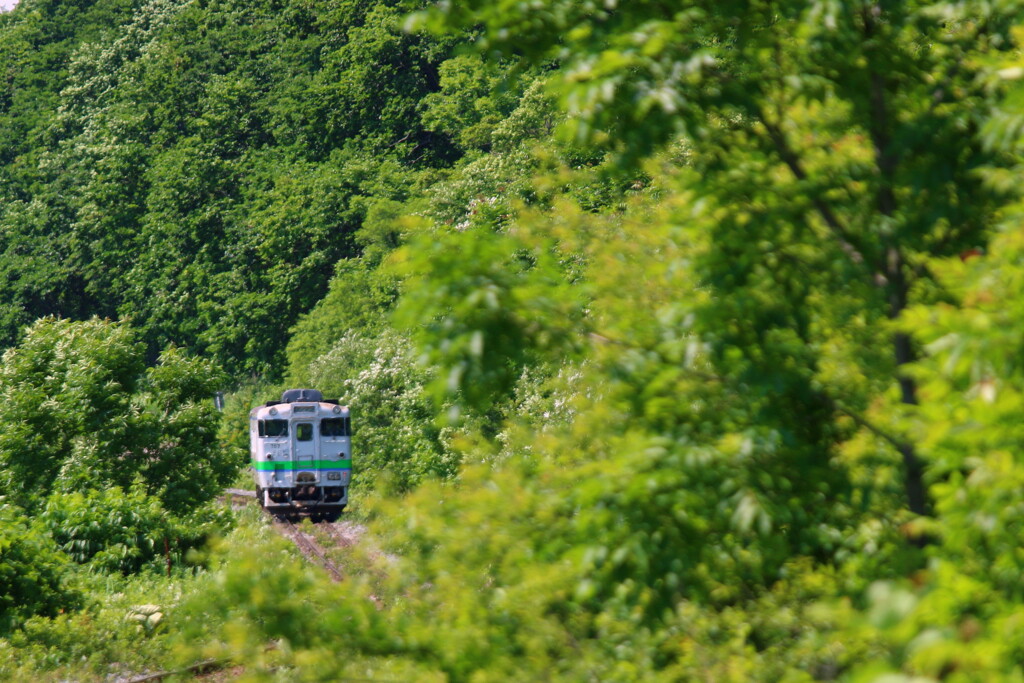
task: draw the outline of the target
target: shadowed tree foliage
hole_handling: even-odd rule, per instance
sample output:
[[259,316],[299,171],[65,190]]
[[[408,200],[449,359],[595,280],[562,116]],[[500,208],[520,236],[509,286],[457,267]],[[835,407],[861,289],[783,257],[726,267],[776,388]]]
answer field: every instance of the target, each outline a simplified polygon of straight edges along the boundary
[[263,4],[230,0],[205,3],[155,0],[133,4],[106,2],[62,3],[28,0],[3,20],[0,59],[8,75],[0,101],[2,177],[6,178],[1,215],[0,272],[4,272],[2,335],[10,344],[21,326],[42,315],[131,317],[142,333],[151,361],[167,343],[211,355],[234,371],[281,377],[285,332],[325,294],[337,260],[360,253],[353,237],[374,200],[405,201],[422,171],[449,165],[461,155],[445,130],[422,122],[422,97],[439,89],[439,66],[448,57],[453,40],[406,34],[399,28],[402,11],[392,3],[309,2],[297,0]]

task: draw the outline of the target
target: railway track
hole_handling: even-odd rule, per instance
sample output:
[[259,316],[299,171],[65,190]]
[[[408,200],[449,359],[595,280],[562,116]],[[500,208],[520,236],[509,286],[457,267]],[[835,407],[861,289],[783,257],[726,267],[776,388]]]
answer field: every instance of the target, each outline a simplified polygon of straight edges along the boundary
[[256,501],[256,493],[252,491],[241,489],[229,488],[224,490],[222,497],[226,502],[229,502],[232,508],[237,510],[243,508]]
[[[322,567],[335,583],[342,581],[343,576],[337,564],[332,561],[321,546],[314,540],[310,538],[291,520],[276,517],[267,512],[267,516],[271,518],[274,527],[297,546],[304,557]],[[223,669],[228,664],[228,660],[205,660],[191,666],[172,671],[161,671],[132,675],[116,679],[116,683],[154,683],[171,677],[187,675],[194,676]],[[229,488],[224,490],[223,497],[231,503],[233,507],[243,507],[257,502],[255,492],[242,489]],[[340,532],[331,524],[324,525],[329,535],[337,541],[340,547],[352,545],[352,540]],[[380,607],[379,601],[371,599]]]
[[342,532],[338,527],[333,524],[329,524],[325,527],[328,533],[334,541],[336,546],[342,548],[354,545],[357,539],[349,535]]
[[289,538],[299,549],[303,556],[323,567],[335,582],[340,582],[344,577],[338,567],[327,555],[321,546],[299,529],[295,523],[288,519],[273,517],[273,523],[285,537]]
[[[312,562],[319,565],[329,574],[333,581],[340,582],[343,576],[337,565],[327,555],[323,548],[306,534],[290,519],[275,516],[268,512],[264,511],[281,534],[293,542],[299,549],[303,556]],[[229,488],[224,490],[224,495],[234,507],[242,507],[256,502],[256,493],[249,490]],[[345,538],[330,523],[324,526],[330,535],[342,546],[352,545],[351,539]]]

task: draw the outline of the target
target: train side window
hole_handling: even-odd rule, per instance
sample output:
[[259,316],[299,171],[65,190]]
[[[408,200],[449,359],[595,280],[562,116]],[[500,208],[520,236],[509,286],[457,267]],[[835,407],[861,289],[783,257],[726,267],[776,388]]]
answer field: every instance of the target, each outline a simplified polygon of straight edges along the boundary
[[313,437],[313,427],[312,423],[298,423],[296,426],[296,437],[297,441],[310,441]]
[[258,432],[260,437],[275,437],[288,436],[288,421],[281,419],[274,419],[272,420],[260,420],[258,423]]
[[325,437],[342,437],[350,435],[349,426],[349,418],[328,418],[321,420],[321,435]]

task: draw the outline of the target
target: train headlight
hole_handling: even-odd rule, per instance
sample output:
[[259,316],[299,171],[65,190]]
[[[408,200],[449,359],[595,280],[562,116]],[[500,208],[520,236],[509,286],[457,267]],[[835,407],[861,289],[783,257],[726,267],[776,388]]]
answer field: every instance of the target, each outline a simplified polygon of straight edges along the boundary
[[327,479],[330,480],[340,480],[341,478],[341,473],[339,472],[328,472],[327,475]]
[[277,409],[272,407],[269,411],[270,415],[277,415],[278,413]]
[[341,408],[338,406],[334,406],[333,411],[334,414],[340,414],[341,412]]

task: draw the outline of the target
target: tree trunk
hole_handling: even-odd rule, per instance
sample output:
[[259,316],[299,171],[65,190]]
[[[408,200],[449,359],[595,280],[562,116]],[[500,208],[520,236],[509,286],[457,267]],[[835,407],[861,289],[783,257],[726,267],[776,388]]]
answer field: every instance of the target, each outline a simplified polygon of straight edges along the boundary
[[[925,515],[931,513],[927,490],[924,480],[924,467],[912,444],[905,443],[899,447],[904,466],[904,484],[909,508],[914,514]],[[907,295],[908,285],[905,278],[902,254],[896,247],[889,247],[887,255],[886,277],[888,282],[889,296],[888,318],[897,319],[907,305]],[[914,354],[909,334],[898,332],[893,335],[893,347],[898,381],[901,392],[901,403],[908,405],[917,405],[916,385],[913,379],[901,373],[901,367],[914,360]]]
[[[870,131],[875,150],[875,158],[881,180],[876,200],[879,213],[889,218],[896,216],[897,204],[893,189],[897,163],[892,151],[884,79],[879,73],[871,73],[871,110]],[[905,260],[896,238],[891,238],[891,242],[887,245],[883,264],[888,301],[888,318],[896,320],[907,307],[909,287],[905,266]],[[924,467],[912,444],[907,443],[899,448],[904,466],[904,484],[909,510],[918,515],[930,514],[930,505],[924,479]],[[914,354],[909,334],[897,332],[892,339],[897,378],[901,391],[901,403],[908,405],[918,405],[915,382],[901,372],[902,366],[914,360]],[[873,34],[873,19],[870,14],[865,14],[865,25],[868,38]]]

